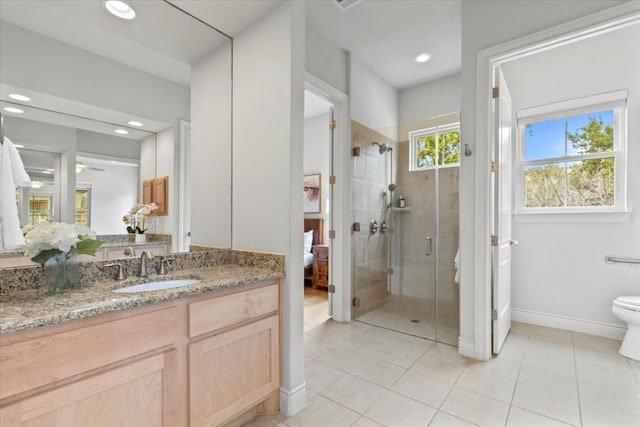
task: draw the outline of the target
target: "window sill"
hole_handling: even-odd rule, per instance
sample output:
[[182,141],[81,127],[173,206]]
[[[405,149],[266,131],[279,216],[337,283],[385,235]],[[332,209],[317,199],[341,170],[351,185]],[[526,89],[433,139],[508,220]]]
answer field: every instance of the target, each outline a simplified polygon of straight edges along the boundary
[[627,223],[631,221],[632,212],[630,211],[606,212],[539,212],[517,213],[513,214],[513,222],[516,223],[603,223]]

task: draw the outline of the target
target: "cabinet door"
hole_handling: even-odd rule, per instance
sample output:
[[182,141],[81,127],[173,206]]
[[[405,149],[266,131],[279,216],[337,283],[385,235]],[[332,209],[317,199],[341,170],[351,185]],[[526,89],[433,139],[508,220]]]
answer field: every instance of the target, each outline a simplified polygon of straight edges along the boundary
[[168,214],[168,202],[167,195],[168,177],[164,176],[162,177],[158,177],[153,179],[153,201],[157,204],[158,208],[154,212],[155,215],[164,215]]
[[143,199],[142,203],[145,204],[150,204],[153,200],[153,179],[148,179],[143,181],[142,188],[142,199]]
[[92,376],[65,385],[32,397],[26,398],[0,410],[0,426],[5,427],[56,426],[64,427],[157,426],[177,426],[176,363],[176,350],[171,350],[164,353],[144,359]]
[[217,426],[266,399],[271,393],[279,388],[279,319],[276,315],[191,344],[189,348],[189,385],[190,417],[192,426]]

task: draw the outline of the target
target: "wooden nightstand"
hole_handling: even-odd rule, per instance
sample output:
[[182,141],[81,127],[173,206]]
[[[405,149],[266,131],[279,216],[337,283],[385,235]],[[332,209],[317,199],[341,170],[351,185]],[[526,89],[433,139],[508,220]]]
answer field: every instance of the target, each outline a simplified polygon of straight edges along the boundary
[[325,245],[314,245],[312,250],[314,255],[313,268],[313,287],[328,287],[329,274],[329,246]]

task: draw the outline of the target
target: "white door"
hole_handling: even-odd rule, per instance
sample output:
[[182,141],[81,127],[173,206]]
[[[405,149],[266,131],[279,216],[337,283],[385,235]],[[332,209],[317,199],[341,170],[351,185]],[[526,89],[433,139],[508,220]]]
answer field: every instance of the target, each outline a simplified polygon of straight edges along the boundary
[[497,67],[495,80],[498,90],[493,105],[494,130],[493,134],[494,154],[494,165],[492,177],[493,181],[492,202],[493,217],[492,236],[492,317],[493,353],[499,353],[511,326],[511,246],[515,243],[511,238],[511,182],[512,178],[511,174],[512,120],[512,104],[510,95],[501,70]]

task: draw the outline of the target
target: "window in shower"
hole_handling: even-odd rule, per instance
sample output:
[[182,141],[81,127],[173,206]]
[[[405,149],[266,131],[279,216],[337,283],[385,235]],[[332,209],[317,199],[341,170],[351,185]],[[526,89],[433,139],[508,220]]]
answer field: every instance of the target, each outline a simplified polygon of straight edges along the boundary
[[439,126],[413,131],[409,133],[410,150],[410,171],[425,170],[444,167],[459,166],[460,158],[460,123],[454,123],[443,126]]

